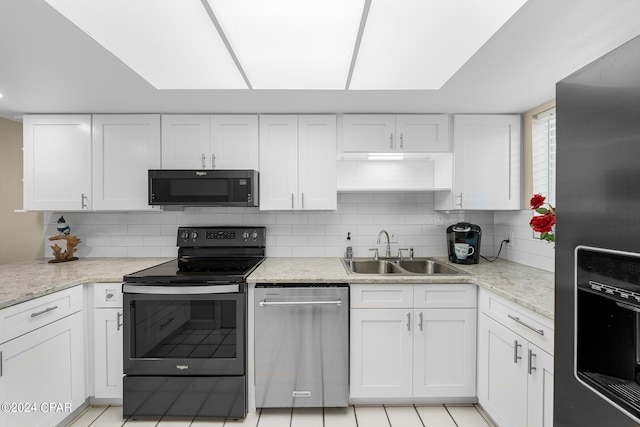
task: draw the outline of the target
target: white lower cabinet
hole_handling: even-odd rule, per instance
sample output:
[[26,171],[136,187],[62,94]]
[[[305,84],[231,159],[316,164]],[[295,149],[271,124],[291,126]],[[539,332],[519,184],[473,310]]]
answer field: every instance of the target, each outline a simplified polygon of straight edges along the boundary
[[[4,404],[0,414],[0,427],[27,426],[53,426],[62,421],[85,402],[84,323],[83,314],[81,308],[70,315],[63,306],[57,307],[54,297],[61,293],[82,293],[82,286],[73,291],[63,291],[10,307],[1,311],[3,320],[6,325],[13,318],[21,318],[23,314],[31,312],[27,319],[48,319],[49,323],[0,344],[0,401]],[[48,303],[46,309],[30,308],[43,302]]]
[[382,402],[390,398],[417,399],[422,398],[447,399],[475,396],[475,354],[476,332],[475,285],[456,284],[384,285],[368,285],[353,284],[351,288],[351,315],[350,394],[351,398],[373,399]]
[[553,331],[545,320],[524,308],[485,291],[481,291],[480,304],[482,311],[479,316],[478,333],[478,396],[480,404],[499,426],[551,427],[553,423],[553,356],[535,343],[548,348],[548,343],[544,340],[553,338]]
[[122,334],[123,318],[121,283],[95,283],[93,287],[93,299],[94,303],[93,318],[94,382],[94,398],[99,399],[122,399],[123,383],[123,338]]

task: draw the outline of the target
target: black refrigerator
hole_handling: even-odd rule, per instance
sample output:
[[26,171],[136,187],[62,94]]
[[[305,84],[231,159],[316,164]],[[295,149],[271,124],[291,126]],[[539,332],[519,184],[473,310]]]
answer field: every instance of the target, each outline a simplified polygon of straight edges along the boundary
[[[559,82],[556,87],[557,117],[557,197],[555,305],[555,324],[554,427],[597,427],[638,426],[640,412],[634,409],[640,401],[639,373],[640,343],[638,332],[640,325],[640,153],[640,37],[630,41]],[[605,389],[618,387],[605,382],[597,383],[601,378],[617,380],[630,390],[608,393]],[[597,378],[592,383],[584,374]]]

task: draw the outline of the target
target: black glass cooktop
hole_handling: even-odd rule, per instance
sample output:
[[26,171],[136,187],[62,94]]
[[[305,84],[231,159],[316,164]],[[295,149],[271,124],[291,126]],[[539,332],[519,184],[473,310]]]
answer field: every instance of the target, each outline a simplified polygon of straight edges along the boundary
[[205,282],[244,282],[246,278],[264,258],[260,257],[250,258],[227,258],[205,259],[194,259],[180,262],[180,267],[177,259],[155,266],[124,276],[124,281],[130,283],[164,283],[168,284],[186,282],[190,283]]

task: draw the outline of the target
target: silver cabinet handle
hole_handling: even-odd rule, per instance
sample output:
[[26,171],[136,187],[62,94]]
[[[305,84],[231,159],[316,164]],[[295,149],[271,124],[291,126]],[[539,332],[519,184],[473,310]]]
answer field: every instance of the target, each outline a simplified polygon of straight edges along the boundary
[[532,371],[536,370],[536,366],[535,368],[532,363],[532,358],[537,356],[536,355],[530,348],[528,351],[528,374],[532,375]]
[[459,199],[459,203],[458,201],[457,206],[462,207],[462,193],[458,193],[460,194],[455,197]]
[[421,311],[419,314],[419,327],[420,331],[423,331],[423,314]]
[[216,166],[215,162],[216,158],[214,153],[212,153],[212,163],[211,161],[212,165],[212,169],[215,169],[216,167]]
[[301,193],[301,206],[304,210],[304,193]]
[[410,331],[411,314],[412,313],[407,313],[407,330]]
[[518,360],[522,359],[522,357],[518,355],[518,348],[522,347],[522,346],[520,343],[519,345],[517,340],[514,340],[514,363],[518,364]]
[[512,316],[513,315],[508,315],[509,318],[513,320],[531,330],[542,336],[544,336],[544,330],[538,329],[524,322],[518,317]]
[[291,193],[291,207],[293,210],[294,206],[294,193]]
[[54,310],[58,308],[58,306],[52,306],[54,307],[49,307],[39,312],[35,312],[31,314],[31,318],[33,318],[49,312]]
[[391,150],[393,147],[393,133],[391,133],[390,136],[390,144],[389,146]]
[[122,328],[123,324],[121,321],[123,316],[123,314],[122,312],[118,312],[117,315],[117,331],[118,331]]
[[313,305],[335,305],[339,307],[343,305],[341,300],[329,301],[268,301],[264,300],[259,302],[259,306],[263,307],[268,306],[290,306]]
[[87,198],[83,192],[81,195],[81,209],[87,209],[88,205],[85,202],[86,199],[87,201]]
[[401,133],[400,136],[400,147],[402,150],[403,146],[403,133]]
[[206,157],[205,153],[202,153],[201,164],[202,164],[202,168],[205,169],[206,167]]

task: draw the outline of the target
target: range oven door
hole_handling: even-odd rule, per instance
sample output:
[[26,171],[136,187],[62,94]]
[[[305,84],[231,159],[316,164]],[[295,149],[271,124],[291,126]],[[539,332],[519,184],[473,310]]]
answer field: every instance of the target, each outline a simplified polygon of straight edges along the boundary
[[146,285],[124,284],[124,374],[131,376],[223,376],[244,375],[246,370],[245,356],[246,324],[246,296],[243,284],[207,285],[203,284],[198,286]]

